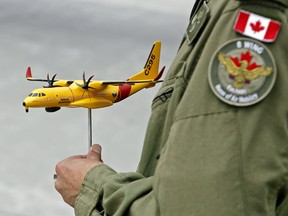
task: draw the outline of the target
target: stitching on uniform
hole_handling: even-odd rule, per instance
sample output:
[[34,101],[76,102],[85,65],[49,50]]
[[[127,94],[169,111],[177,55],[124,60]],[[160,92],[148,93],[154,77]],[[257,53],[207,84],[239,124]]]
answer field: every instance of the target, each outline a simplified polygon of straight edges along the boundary
[[223,114],[231,112],[234,112],[230,110],[228,110],[224,111],[213,112],[207,113],[202,113],[194,115],[194,114],[189,115],[181,117],[177,117],[176,115],[174,123],[178,123],[176,122],[191,118],[195,118],[205,116],[216,115]]

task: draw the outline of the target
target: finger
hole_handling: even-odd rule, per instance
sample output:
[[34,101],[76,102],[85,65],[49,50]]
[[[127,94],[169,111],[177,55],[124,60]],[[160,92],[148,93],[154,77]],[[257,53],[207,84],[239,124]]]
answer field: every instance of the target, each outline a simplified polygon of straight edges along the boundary
[[94,144],[90,149],[87,155],[87,159],[93,160],[97,160],[102,162],[101,155],[102,148],[101,147],[99,144]]
[[62,165],[64,163],[68,163],[66,162],[71,161],[77,159],[82,159],[86,158],[86,155],[73,155],[75,156],[71,156],[57,163],[55,169],[56,174],[59,174],[63,168]]
[[57,178],[54,183],[54,187],[60,194],[62,191],[62,186],[59,180]]

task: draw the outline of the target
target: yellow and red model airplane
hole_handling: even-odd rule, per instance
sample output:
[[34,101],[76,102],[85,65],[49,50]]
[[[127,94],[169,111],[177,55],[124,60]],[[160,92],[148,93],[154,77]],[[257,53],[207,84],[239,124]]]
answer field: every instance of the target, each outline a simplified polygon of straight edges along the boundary
[[143,70],[139,73],[131,77],[125,81],[106,81],[92,80],[93,76],[91,76],[87,81],[83,72],[83,80],[76,80],[72,81],[66,80],[55,80],[56,75],[54,75],[51,80],[47,74],[47,79],[37,79],[32,77],[31,69],[29,66],[26,73],[27,80],[32,81],[48,82],[48,86],[47,86],[33,90],[24,100],[23,105],[27,113],[29,108],[44,108],[48,112],[54,112],[58,110],[62,107],[82,107],[90,109],[100,108],[110,106],[115,103],[120,101],[145,88],[154,87],[157,82],[161,82],[160,79],[163,73],[165,66],[158,74],[160,58],[161,42],[157,41],[153,45],[152,49]]

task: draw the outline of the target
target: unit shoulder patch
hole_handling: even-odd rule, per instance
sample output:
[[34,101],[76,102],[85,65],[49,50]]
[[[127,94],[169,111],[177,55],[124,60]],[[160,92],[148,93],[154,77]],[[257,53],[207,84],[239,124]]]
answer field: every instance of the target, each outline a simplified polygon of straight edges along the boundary
[[248,106],[259,102],[266,97],[271,90],[275,82],[277,73],[275,61],[269,49],[261,43],[257,41],[245,38],[240,38],[228,42],[219,48],[214,54],[210,63],[208,77],[210,86],[215,95],[220,99],[226,103],[237,106]]

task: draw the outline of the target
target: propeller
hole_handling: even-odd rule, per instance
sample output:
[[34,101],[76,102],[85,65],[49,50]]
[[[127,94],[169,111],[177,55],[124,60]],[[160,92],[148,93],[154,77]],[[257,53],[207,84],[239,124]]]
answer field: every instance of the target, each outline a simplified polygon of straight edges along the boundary
[[44,86],[44,88],[47,88],[56,87],[54,86],[53,85],[55,81],[55,78],[57,74],[55,74],[52,78],[51,80],[48,73],[47,75],[47,78],[48,86]]
[[77,83],[76,84],[80,87],[81,87],[86,90],[90,88],[94,88],[93,89],[95,88],[89,86],[90,83],[92,78],[95,76],[93,74],[87,81],[85,77],[85,72],[83,72],[83,85],[81,85]]

